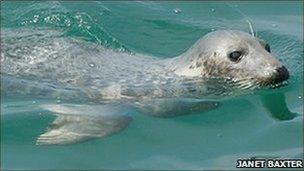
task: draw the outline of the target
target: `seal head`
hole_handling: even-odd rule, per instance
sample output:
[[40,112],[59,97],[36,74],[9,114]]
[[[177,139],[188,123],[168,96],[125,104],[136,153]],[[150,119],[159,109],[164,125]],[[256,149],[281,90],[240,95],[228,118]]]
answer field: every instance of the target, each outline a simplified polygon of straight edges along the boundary
[[242,88],[253,88],[268,85],[274,85],[280,83],[289,78],[289,72],[279,61],[272,56],[270,46],[264,42],[249,34],[241,31],[233,30],[219,30],[208,34],[200,39],[186,52],[174,60],[177,62],[177,67],[172,66],[171,68],[176,74],[184,76],[211,78],[222,78],[231,81]]

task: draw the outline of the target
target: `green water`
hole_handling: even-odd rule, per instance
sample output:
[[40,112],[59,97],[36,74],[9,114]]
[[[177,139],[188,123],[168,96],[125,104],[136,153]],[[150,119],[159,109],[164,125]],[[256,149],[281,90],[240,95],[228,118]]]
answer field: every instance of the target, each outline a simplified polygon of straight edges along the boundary
[[42,28],[48,30],[58,30],[66,36],[90,42],[116,50],[148,54],[162,58],[169,58],[184,52],[199,38],[215,29],[236,29],[248,32],[249,30],[246,20],[250,20],[253,24],[258,36],[270,44],[273,53],[289,70],[291,75],[288,85],[280,88],[253,92],[235,97],[228,97],[221,100],[220,107],[206,113],[164,119],[139,115],[135,115],[133,122],[128,128],[119,134],[103,139],[99,139],[77,144],[61,146],[35,146],[36,137],[45,131],[46,127],[55,117],[50,112],[42,111],[36,108],[37,105],[47,103],[58,103],[56,99],[40,99],[34,96],[24,97],[7,97],[1,94],[1,169],[49,169],[201,169],[234,169],[237,158],[263,157],[274,158],[303,158],[303,17],[302,2],[195,2],[66,2],[1,2],[1,29],[13,30],[20,29]]

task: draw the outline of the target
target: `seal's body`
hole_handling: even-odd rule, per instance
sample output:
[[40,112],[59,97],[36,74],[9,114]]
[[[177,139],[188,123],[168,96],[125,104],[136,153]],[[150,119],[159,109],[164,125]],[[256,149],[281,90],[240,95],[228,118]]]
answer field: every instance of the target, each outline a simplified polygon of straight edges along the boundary
[[[94,44],[67,38],[62,38],[60,33],[56,32],[46,33],[41,31],[35,34],[24,32],[20,33],[21,35],[13,35],[16,39],[10,37],[12,33],[3,32],[1,62],[2,60],[1,74],[9,76],[7,86],[2,87],[4,92],[11,91],[9,92],[21,91],[23,93],[39,95],[65,98],[70,100],[81,96],[86,99],[92,101],[117,100],[152,97],[169,97],[185,95],[188,87],[183,87],[186,77],[175,74],[170,67],[175,62],[171,59],[162,59],[140,54],[132,54],[124,52],[119,52],[99,47]],[[19,79],[15,80],[16,76],[20,77],[28,82],[27,89],[21,88],[25,86],[24,81],[18,85]],[[41,86],[32,86],[36,81]],[[68,88],[70,91],[63,91]],[[202,86],[201,83],[196,86]]]
[[[1,92],[13,91],[46,96],[58,96],[69,99],[81,98],[95,103],[91,105],[77,104],[45,105],[41,106],[56,113],[59,117],[54,121],[50,130],[38,138],[38,143],[53,144],[71,143],[94,137],[101,137],[118,132],[127,126],[130,120],[130,116],[125,114],[125,110],[118,110],[119,108],[134,107],[143,113],[163,117],[186,114],[204,109],[211,109],[219,105],[215,102],[203,100],[189,102],[184,98],[191,98],[202,99],[208,95],[223,91],[220,87],[227,87],[221,84],[209,84],[207,80],[219,79],[232,86],[243,89],[253,88],[280,83],[288,78],[288,70],[271,55],[269,46],[262,41],[244,32],[232,30],[222,30],[210,33],[200,39],[186,52],[176,57],[168,59],[161,59],[145,55],[125,53],[107,49],[73,39],[63,38],[60,33],[39,31],[33,33],[28,31],[16,32],[2,32],[1,49],[1,75],[6,81],[1,88]],[[28,85],[25,90],[24,85]]]

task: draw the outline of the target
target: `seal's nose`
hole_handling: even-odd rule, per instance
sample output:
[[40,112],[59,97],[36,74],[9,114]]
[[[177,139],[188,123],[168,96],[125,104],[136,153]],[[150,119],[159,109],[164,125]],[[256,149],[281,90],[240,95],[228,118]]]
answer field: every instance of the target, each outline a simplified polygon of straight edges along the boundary
[[288,79],[289,77],[289,73],[286,67],[282,66],[276,69],[277,73],[273,81],[275,82],[273,83],[279,83],[284,81]]

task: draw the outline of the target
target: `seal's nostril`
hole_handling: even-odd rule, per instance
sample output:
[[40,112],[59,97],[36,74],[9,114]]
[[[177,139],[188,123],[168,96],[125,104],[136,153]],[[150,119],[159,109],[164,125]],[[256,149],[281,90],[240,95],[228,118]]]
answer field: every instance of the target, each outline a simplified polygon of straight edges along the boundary
[[289,73],[286,67],[283,66],[277,69],[277,70],[280,76],[285,78],[286,79],[290,78],[289,77]]
[[275,79],[276,84],[277,83],[287,80],[289,77],[289,73],[286,67],[283,66],[276,69],[276,70],[278,74],[277,75]]

